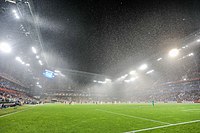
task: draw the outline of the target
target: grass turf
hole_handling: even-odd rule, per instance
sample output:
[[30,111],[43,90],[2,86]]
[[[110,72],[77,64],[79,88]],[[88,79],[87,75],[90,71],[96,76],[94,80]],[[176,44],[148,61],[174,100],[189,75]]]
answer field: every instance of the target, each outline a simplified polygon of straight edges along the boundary
[[[200,120],[200,104],[156,104],[154,108],[149,104],[119,104],[113,105],[109,104],[105,105],[76,105],[54,104],[45,104],[45,105],[19,107],[16,109],[12,108],[4,109],[0,110],[0,132],[3,133],[50,133],[48,132],[57,133],[120,133],[124,132],[137,130],[165,125],[191,121],[194,120]],[[200,133],[200,121],[198,122],[185,124],[168,127],[146,131],[142,132],[149,133],[149,132],[156,133],[170,133]],[[20,112],[6,116],[3,115],[18,111]]]

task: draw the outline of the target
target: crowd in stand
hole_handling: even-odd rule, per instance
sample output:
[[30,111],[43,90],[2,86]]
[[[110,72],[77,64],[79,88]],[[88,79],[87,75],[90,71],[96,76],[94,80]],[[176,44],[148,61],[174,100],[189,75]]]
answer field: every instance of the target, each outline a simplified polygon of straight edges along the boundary
[[197,102],[199,101],[200,103],[200,90],[190,90],[192,91],[178,92],[169,92],[164,94],[160,94],[152,95],[150,96],[157,101],[164,102],[174,101],[179,102],[186,102],[186,101],[190,102],[188,101],[193,102]]
[[[149,102],[153,100],[156,102],[179,102],[177,103],[191,102],[200,103],[200,91],[199,80],[194,80],[196,81],[191,81],[186,83],[184,82],[171,82],[154,88],[150,88],[144,89],[132,91],[133,92],[128,94],[130,95],[124,95],[121,93],[117,96],[113,95],[109,95],[101,96],[90,94],[85,91],[82,93],[78,91],[76,93],[74,92],[56,92],[48,95],[48,94],[43,95],[40,100],[44,103],[55,102],[59,102],[67,104],[75,103],[84,104],[90,103],[89,104],[111,103],[132,103]],[[0,108],[2,108],[26,104],[37,104],[38,102],[36,99],[26,94],[25,91],[20,91],[20,85],[14,85],[16,84],[6,80],[7,79],[0,78]]]
[[[8,78],[11,82],[12,82],[19,85],[24,86],[26,86],[18,80],[15,79],[15,78],[8,74],[4,73],[0,73],[0,78],[1,76],[0,81],[7,81]],[[6,78],[7,78],[7,79],[6,80]]]
[[29,96],[24,92],[16,90],[15,88],[16,88],[15,84],[8,82],[10,81],[6,81],[6,80],[1,78],[0,81],[1,81],[0,84],[0,108],[4,108],[8,107],[17,106],[19,105],[20,106],[24,104],[35,104],[37,103],[36,99],[32,98],[34,97]]
[[146,103],[151,101],[167,103],[170,102],[182,103],[187,102],[196,103],[200,103],[200,90],[181,91],[172,91],[170,90],[165,92],[161,91],[162,92],[156,92],[156,90],[149,93],[139,93],[141,94],[136,93],[134,94],[130,97],[122,97],[118,98],[113,96],[113,97],[106,96],[104,97],[86,96],[85,97],[81,96],[59,96],[61,95],[53,96],[44,96],[42,99],[42,101],[47,102],[52,102],[71,103],[75,103],[84,104],[91,103],[95,104],[104,103],[137,103],[146,102]]
[[[131,97],[122,98],[110,97],[100,97],[84,96],[86,97],[80,96],[72,96],[74,97],[66,96],[59,96],[61,95],[55,96],[47,96],[41,97],[41,101],[45,103],[49,103],[50,102],[52,103],[59,102],[67,104],[75,103],[84,104],[91,104],[110,103],[132,103],[149,102],[153,100],[156,102],[163,102],[167,103],[170,102],[183,103],[185,102],[200,103],[200,90],[192,90],[190,91],[177,91],[171,92],[173,91],[162,92],[154,93],[156,92],[150,93],[145,93],[142,95],[138,95],[136,94]],[[16,91],[5,89],[3,91],[1,87],[0,92],[0,103],[11,103],[16,105],[29,104],[36,104],[37,101],[23,93],[15,92]]]
[[24,104],[36,104],[37,102],[38,101],[33,98],[23,93],[14,91],[12,90],[7,89],[3,88],[0,88],[0,105],[1,105],[0,107],[3,108],[15,106],[18,106],[16,105],[20,106]]

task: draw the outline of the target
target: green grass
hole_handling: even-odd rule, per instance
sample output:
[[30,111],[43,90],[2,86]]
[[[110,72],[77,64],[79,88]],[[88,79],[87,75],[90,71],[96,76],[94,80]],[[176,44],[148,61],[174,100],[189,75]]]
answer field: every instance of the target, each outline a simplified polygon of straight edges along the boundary
[[1,109],[0,112],[0,116],[12,113],[19,111],[21,111],[29,107],[31,107],[26,105],[24,106],[18,106],[10,108],[5,109]]
[[[166,125],[169,123],[173,124],[177,123],[186,122],[194,120],[200,120],[200,104],[156,104],[155,108],[148,104],[121,104],[113,105],[109,104],[105,105],[76,105],[54,104],[47,104],[45,105],[19,107],[16,109],[11,108],[5,109],[0,110],[0,133],[120,133],[159,126]],[[168,127],[146,131],[142,132],[149,133],[149,132],[156,133],[200,133],[200,121],[198,122],[185,124]],[[3,117],[3,115],[24,110],[26,111],[13,114]]]

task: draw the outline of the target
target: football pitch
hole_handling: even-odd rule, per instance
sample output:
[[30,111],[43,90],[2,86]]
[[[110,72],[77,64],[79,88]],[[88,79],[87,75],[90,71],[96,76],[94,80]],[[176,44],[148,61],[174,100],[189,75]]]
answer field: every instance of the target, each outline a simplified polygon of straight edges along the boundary
[[0,109],[0,133],[126,133],[133,133],[135,132],[148,133],[200,133],[200,104],[156,104],[154,107],[150,104],[113,104],[91,105],[87,104],[79,105],[57,104],[43,104],[45,105],[29,106],[24,106],[16,108]]

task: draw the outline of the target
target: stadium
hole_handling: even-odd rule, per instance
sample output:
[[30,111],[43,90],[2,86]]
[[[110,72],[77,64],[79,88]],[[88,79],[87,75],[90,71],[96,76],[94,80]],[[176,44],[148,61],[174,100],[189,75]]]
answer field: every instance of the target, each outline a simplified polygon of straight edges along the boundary
[[58,1],[52,0],[0,0],[0,133],[122,133],[200,133],[200,11],[200,1],[196,0],[174,0],[172,1],[152,0],[62,0]]

